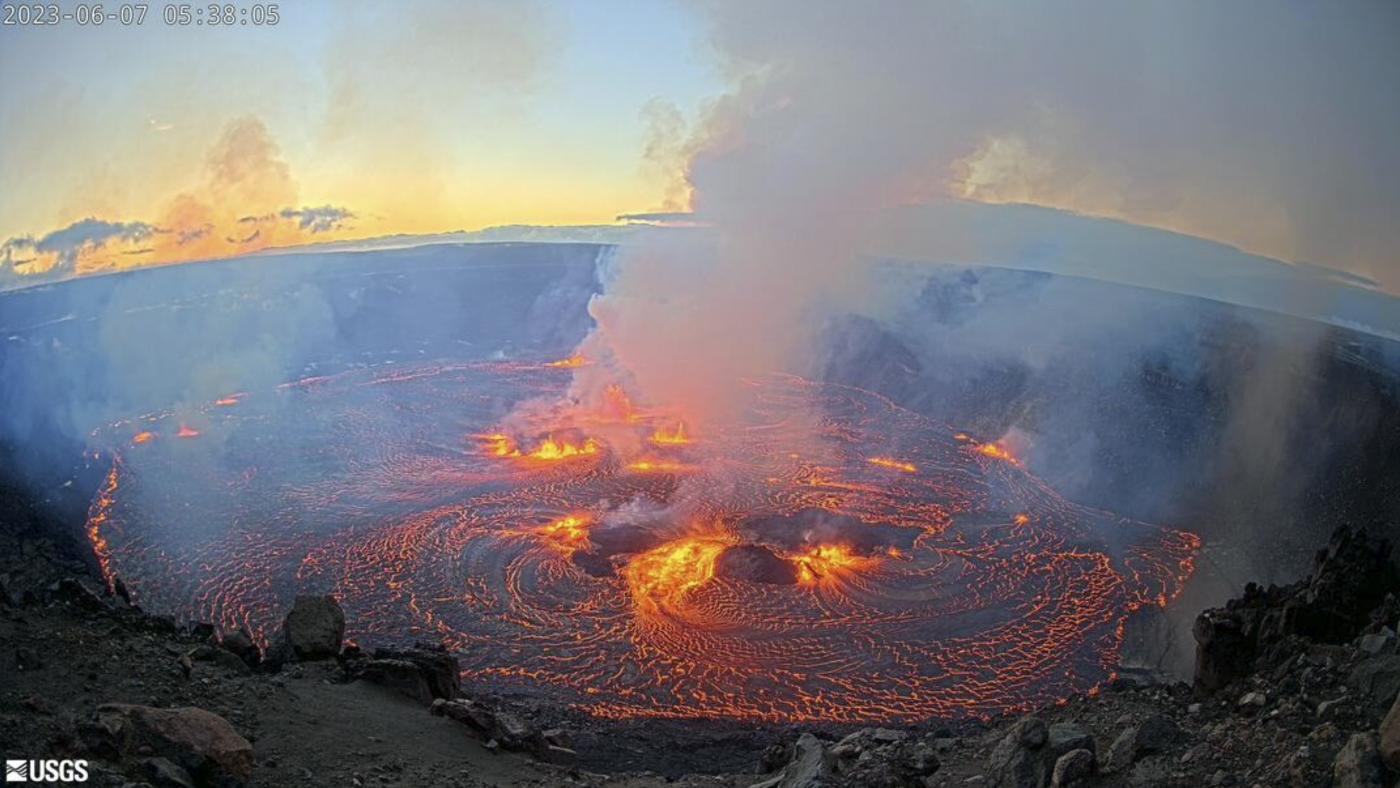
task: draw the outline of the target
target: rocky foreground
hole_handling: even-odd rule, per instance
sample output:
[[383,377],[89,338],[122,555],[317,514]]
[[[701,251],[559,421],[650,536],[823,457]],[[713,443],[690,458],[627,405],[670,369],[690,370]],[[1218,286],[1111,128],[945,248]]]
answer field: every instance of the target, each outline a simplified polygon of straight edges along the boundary
[[703,722],[693,726],[611,723],[462,687],[455,657],[434,643],[367,652],[344,642],[345,618],[333,597],[300,596],[265,651],[248,635],[146,613],[130,603],[121,584],[105,590],[85,568],[34,531],[0,525],[0,743],[7,758],[81,758],[89,761],[90,784],[118,786],[365,785],[713,786],[766,788],[988,786],[1322,786],[1384,788],[1400,778],[1400,601],[1400,577],[1387,542],[1342,529],[1318,556],[1313,575],[1289,587],[1247,588],[1243,597],[1201,614],[1196,623],[1197,664],[1194,684],[1142,685],[1123,680],[1025,716],[950,727],[844,729],[833,726],[750,728]]

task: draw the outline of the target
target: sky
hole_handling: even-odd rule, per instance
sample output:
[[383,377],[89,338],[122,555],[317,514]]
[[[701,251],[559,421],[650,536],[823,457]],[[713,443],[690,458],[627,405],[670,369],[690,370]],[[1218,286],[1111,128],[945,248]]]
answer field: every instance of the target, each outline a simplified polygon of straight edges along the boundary
[[[112,238],[97,254],[78,254],[79,271],[143,261],[213,256],[325,238],[472,229],[503,224],[611,223],[619,213],[662,207],[666,182],[644,158],[659,101],[669,116],[692,115],[724,86],[696,31],[695,10],[673,2],[329,3],[300,1],[281,4],[277,27],[167,28],[152,14],[141,28],[0,28],[0,215],[0,239],[42,238],[91,217],[103,226],[77,227],[71,236]],[[53,255],[11,245],[11,260],[33,259],[32,267],[51,265]],[[281,213],[322,208],[319,222]],[[239,222],[272,214],[276,220]]]
[[[694,209],[750,236],[749,215],[788,235],[841,214],[834,249],[861,245],[874,213],[940,198],[1034,204],[1181,232],[1277,259],[1337,268],[1400,294],[1400,102],[1394,98],[1400,79],[1400,5],[1385,0],[1329,5],[1294,0],[1234,2],[878,3],[564,0],[355,2],[280,3],[277,26],[167,27],[156,4],[140,27],[0,27],[0,287],[131,266],[212,258],[321,241],[524,225],[610,224],[621,213]],[[782,250],[766,240],[754,251]]]

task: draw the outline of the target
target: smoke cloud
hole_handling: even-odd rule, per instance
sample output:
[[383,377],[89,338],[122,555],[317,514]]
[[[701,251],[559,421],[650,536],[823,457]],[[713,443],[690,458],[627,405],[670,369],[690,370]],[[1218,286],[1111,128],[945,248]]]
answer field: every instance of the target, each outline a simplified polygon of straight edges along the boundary
[[[1400,61],[1386,41],[1400,28],[1400,11],[1391,7],[1357,7],[1319,22],[1305,4],[1156,4],[1129,6],[998,3],[887,4],[871,8],[842,3],[707,4],[713,46],[733,85],[689,132],[665,107],[648,108],[653,134],[686,136],[648,143],[648,160],[686,155],[684,178],[693,210],[709,232],[649,240],[622,251],[592,312],[599,326],[584,351],[611,357],[647,398],[681,406],[703,418],[733,409],[744,377],[770,371],[810,371],[818,315],[871,305],[859,257],[874,244],[889,247],[895,209],[950,195],[987,201],[1029,201],[1180,230],[1298,259],[1325,261],[1400,288],[1400,269],[1393,257],[1400,231],[1388,218],[1400,201],[1400,107],[1385,96],[1400,74]],[[945,257],[952,244],[924,237],[917,253]]]

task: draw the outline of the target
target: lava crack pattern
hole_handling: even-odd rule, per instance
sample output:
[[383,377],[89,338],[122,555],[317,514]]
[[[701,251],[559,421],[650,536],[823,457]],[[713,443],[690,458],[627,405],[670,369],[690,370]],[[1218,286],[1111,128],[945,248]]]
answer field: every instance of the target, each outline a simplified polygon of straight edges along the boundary
[[1196,537],[1072,504],[1028,472],[1004,446],[976,441],[863,390],[782,376],[749,382],[755,403],[745,423],[722,434],[692,434],[678,415],[638,411],[620,394],[608,413],[558,429],[506,430],[500,423],[523,400],[563,396],[576,362],[560,363],[461,363],[350,372],[219,399],[189,427],[163,412],[113,424],[95,437],[113,464],[89,511],[88,533],[104,571],[120,576],[145,607],[267,634],[298,591],[327,591],[340,596],[355,640],[368,645],[421,637],[441,638],[461,656],[466,680],[486,689],[536,692],[597,715],[726,717],[774,721],[905,721],[987,715],[1032,707],[1099,685],[1113,674],[1128,615],[1147,605],[1166,605],[1190,575]]

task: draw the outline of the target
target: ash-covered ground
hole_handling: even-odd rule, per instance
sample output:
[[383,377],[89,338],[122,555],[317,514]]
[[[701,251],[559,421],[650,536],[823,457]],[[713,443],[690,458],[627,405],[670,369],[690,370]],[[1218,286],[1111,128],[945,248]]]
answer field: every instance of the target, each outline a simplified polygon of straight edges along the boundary
[[[319,513],[399,505],[410,526],[422,489],[454,484],[453,512],[469,499],[451,459],[497,469],[462,417],[438,439],[425,438],[402,398],[350,400],[327,410],[296,402],[312,386],[380,380],[425,387],[414,371],[565,358],[586,330],[599,247],[506,245],[228,262],[106,277],[1,295],[8,482],[4,531],[18,561],[6,565],[6,631],[17,669],[4,687],[5,729],[29,756],[85,752],[127,778],[174,779],[146,761],[163,756],[197,782],[225,779],[229,764],[169,747],[133,709],[97,711],[102,702],[203,706],[252,743],[247,778],[272,783],[651,784],[644,770],[701,784],[751,785],[763,765],[777,784],[1047,784],[1072,723],[1096,752],[1088,784],[1326,784],[1339,753],[1373,764],[1350,735],[1379,728],[1394,654],[1385,598],[1336,602],[1366,614],[1326,633],[1295,631],[1292,614],[1245,616],[1234,673],[1216,687],[1191,687],[1196,614],[1245,592],[1246,581],[1289,582],[1312,570],[1312,553],[1339,524],[1390,534],[1396,521],[1400,429],[1394,344],[1334,328],[1184,297],[1045,275],[988,269],[918,271],[912,296],[878,315],[833,316],[810,386],[856,391],[921,423],[940,425],[955,453],[958,433],[1011,452],[1028,489],[1041,485],[1056,522],[1135,522],[1200,538],[1199,556],[1183,593],[1101,620],[1108,648],[1087,651],[1100,672],[1079,683],[1053,660],[1031,660],[1013,672],[1050,694],[1027,693],[1023,706],[1052,724],[1047,750],[1035,723],[1018,723],[1015,746],[1003,745],[1016,703],[990,702],[963,715],[896,703],[885,721],[904,733],[867,733],[834,745],[879,713],[843,714],[850,702],[783,719],[707,714],[705,701],[645,692],[619,704],[630,678],[616,677],[608,709],[673,707],[682,719],[658,720],[570,702],[537,663],[557,648],[520,649],[500,623],[547,625],[504,604],[472,643],[450,639],[473,618],[467,604],[450,627],[425,626],[413,616],[448,602],[421,570],[360,585],[346,580],[359,543],[406,561],[433,541],[381,540],[370,523],[341,523],[340,541],[296,518],[296,500]],[[284,641],[282,622],[298,593],[329,593],[343,603],[344,626],[364,648],[312,657]],[[829,480],[886,489],[931,458],[901,455],[908,426],[880,430],[849,456],[861,477]],[[533,531],[511,548],[540,559],[524,574],[503,569],[500,588],[515,590],[586,569],[555,536]],[[139,495],[104,510],[118,444],[129,457],[144,450],[165,460],[146,465],[147,523]],[[480,575],[491,561],[449,540],[447,560],[431,571]],[[576,508],[559,487],[527,524],[544,529]],[[718,595],[690,613],[750,619],[737,596]],[[796,574],[821,556],[754,539]],[[1041,544],[1049,528],[1022,534],[1052,552],[1100,550],[1111,538]],[[598,582],[626,587],[626,562],[653,546],[613,555]],[[280,463],[326,471],[305,486],[264,472]],[[484,424],[509,413],[514,394],[478,401]],[[271,574],[244,567],[277,564],[278,531],[299,555]],[[1021,506],[993,506],[1007,521],[975,520],[1015,535]],[[842,596],[848,605],[892,593],[859,582]],[[1252,595],[1247,607],[1286,610],[1291,595]],[[221,552],[200,547],[230,534],[262,534]],[[350,460],[327,447],[339,443],[378,450]],[[813,503],[798,497],[756,513],[781,514]],[[465,671],[459,675],[435,648],[444,639]],[[930,550],[974,552],[964,536]],[[1038,641],[1030,629],[1008,647],[1013,655]],[[322,417],[319,432],[277,428]],[[145,612],[102,589],[116,582]],[[1036,584],[1010,584],[1032,607]],[[979,455],[967,467],[1007,471]],[[1112,575],[1141,583],[1129,563]],[[675,682],[712,692],[725,683]]]

